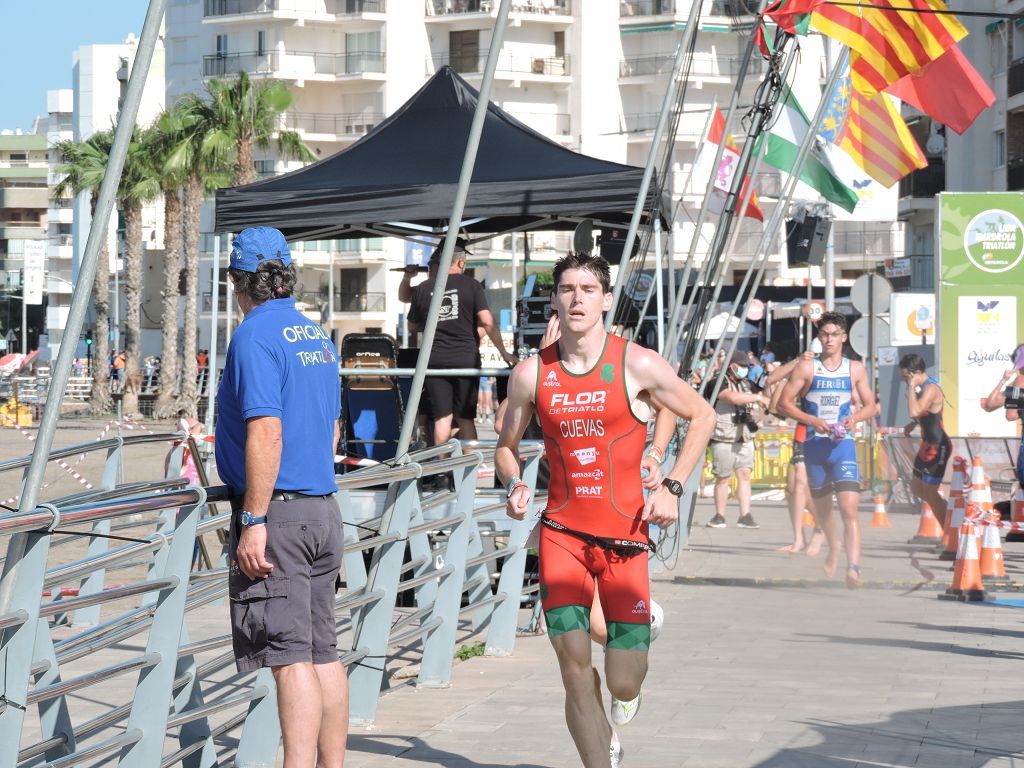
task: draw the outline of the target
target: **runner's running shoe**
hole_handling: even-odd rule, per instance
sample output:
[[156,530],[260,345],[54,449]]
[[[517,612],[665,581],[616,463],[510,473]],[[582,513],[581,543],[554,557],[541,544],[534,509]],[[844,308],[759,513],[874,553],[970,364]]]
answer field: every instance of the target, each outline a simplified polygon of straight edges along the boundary
[[611,720],[614,725],[621,726],[627,725],[637,714],[641,704],[642,698],[642,691],[635,699],[628,701],[621,701],[612,697],[611,701],[610,714]]
[[652,599],[650,602],[651,634],[650,639],[652,644],[660,634],[664,621],[665,611],[657,602]]
[[624,749],[619,740],[617,733],[613,729],[610,746],[610,768],[619,768],[623,765]]

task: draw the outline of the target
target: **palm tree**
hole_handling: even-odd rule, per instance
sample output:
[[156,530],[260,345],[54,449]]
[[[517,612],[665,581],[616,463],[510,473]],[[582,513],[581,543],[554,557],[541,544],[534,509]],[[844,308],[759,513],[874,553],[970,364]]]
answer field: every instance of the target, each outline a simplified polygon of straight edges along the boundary
[[125,360],[122,411],[126,416],[135,416],[138,412],[138,394],[141,389],[140,350],[141,293],[142,283],[142,206],[160,195],[160,183],[156,170],[152,164],[141,132],[137,127],[133,132],[126,157],[117,195],[125,226],[124,264],[125,276],[124,348]]
[[[62,177],[54,187],[53,196],[59,198],[71,193],[76,196],[84,192],[90,192],[91,211],[95,212],[99,190],[106,168],[112,140],[112,131],[102,131],[94,134],[84,142],[63,141],[55,145],[63,162],[56,170]],[[108,359],[109,355],[109,253],[106,234],[106,221],[101,224],[94,222],[98,226],[102,226],[104,230],[100,255],[93,286],[93,305],[95,309],[94,334],[94,354],[91,372],[93,379],[90,401],[90,410],[95,413],[110,411],[112,406],[109,383]]]
[[158,172],[164,203],[164,260],[162,302],[162,345],[157,398],[153,415],[160,419],[173,418],[178,412],[175,394],[178,366],[178,298],[180,293],[182,224],[182,208],[180,196],[186,175],[173,161],[182,140],[187,136],[190,126],[189,116],[179,109],[171,109],[162,113],[151,130],[145,134],[149,161]]
[[[187,172],[183,190],[183,205],[186,294],[182,383],[179,409],[187,416],[196,417],[198,410],[196,347],[196,296],[200,244],[199,213],[203,194],[231,183],[238,185],[256,181],[253,148],[269,149],[276,134],[276,147],[279,154],[308,162],[315,160],[316,155],[295,132],[278,130],[280,115],[293,103],[290,91],[280,82],[253,84],[244,71],[235,79],[209,81],[205,98],[194,94],[185,97],[179,108],[190,118],[189,136],[183,140],[176,161]],[[219,301],[219,286],[212,286],[211,301]],[[216,384],[215,370],[209,371],[209,387]],[[225,178],[225,170],[232,168],[231,178]]]

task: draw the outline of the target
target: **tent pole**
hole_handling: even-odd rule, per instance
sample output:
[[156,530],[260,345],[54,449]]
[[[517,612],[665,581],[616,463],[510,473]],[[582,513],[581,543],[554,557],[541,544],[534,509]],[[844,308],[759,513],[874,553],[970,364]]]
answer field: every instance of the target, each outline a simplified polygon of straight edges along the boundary
[[[206,434],[214,435],[215,381],[215,373],[217,369],[218,345],[218,331],[220,264],[220,236],[217,232],[213,234],[213,258],[211,299],[210,350],[208,357],[207,390]],[[225,291],[227,301],[231,300],[230,295]]]
[[462,167],[436,276],[412,383],[409,401],[406,406],[396,450],[396,458],[401,459],[407,454],[417,414],[431,348],[433,344],[445,286],[468,193],[493,83],[497,60],[502,46],[511,0],[500,0],[488,52],[483,78],[468,137]]
[[[668,121],[670,109],[675,100],[676,85],[681,72],[686,55],[696,34],[702,3],[693,1],[683,35],[679,43],[652,139],[651,145],[626,238],[613,291],[613,297],[610,311],[606,313],[605,324],[606,331],[611,331],[626,277],[627,266],[631,256],[652,178],[659,149]],[[660,216],[660,200],[656,200],[652,214],[656,217]],[[671,146],[666,150],[671,154],[673,150]]]
[[[760,263],[756,278],[745,303],[742,316],[746,317],[755,293],[759,288],[768,260],[768,243],[772,232],[777,230],[790,203],[803,170],[806,159],[815,143],[829,100],[827,96],[833,92],[847,65],[849,56],[847,48],[833,64],[828,80],[806,134],[798,151],[782,197],[773,212],[768,226],[764,228],[756,253],[760,256]],[[726,362],[730,359],[736,348],[742,328],[742,322],[732,336],[726,354]],[[718,375],[711,399],[712,403],[716,399],[721,388],[728,365],[723,365]]]
[[[704,198],[697,218],[686,261],[680,290],[677,295],[676,303],[669,318],[665,352],[670,362],[676,362],[676,350],[680,328],[680,316],[700,238],[702,227],[707,217],[709,204],[715,181],[715,172],[721,163],[725,148],[724,141],[717,148],[712,165],[712,170],[707,183]],[[741,65],[725,117],[724,135],[728,135],[735,114],[739,99],[753,55],[755,37],[753,29],[745,47]],[[690,294],[684,318],[688,316],[700,280],[699,276]],[[759,0],[757,16],[762,15],[768,0]],[[706,269],[706,260],[701,269],[702,274]]]
[[[113,208],[116,189],[120,179],[164,13],[165,0],[150,0],[121,111],[116,127],[93,218],[100,225],[91,227],[73,295],[65,330],[52,373],[49,393],[61,393],[66,389],[77,344],[91,300],[91,293],[101,248]],[[15,701],[27,691],[39,610],[38,592],[31,596],[20,575],[45,570],[47,533],[16,533],[10,540],[0,582],[0,615],[22,610],[26,617],[23,623],[4,631],[5,642],[0,650],[0,666],[5,670],[4,689]],[[61,411],[61,396],[48,397],[18,506],[19,512],[25,514],[35,509]],[[16,706],[6,706],[0,710],[0,765],[14,765],[17,761],[25,710]]]
[[[664,340],[664,329],[662,285],[662,261],[661,238],[661,225],[660,218],[656,217],[654,223],[655,271],[654,289],[656,294],[657,349],[661,350]],[[640,317],[641,323],[644,318]]]

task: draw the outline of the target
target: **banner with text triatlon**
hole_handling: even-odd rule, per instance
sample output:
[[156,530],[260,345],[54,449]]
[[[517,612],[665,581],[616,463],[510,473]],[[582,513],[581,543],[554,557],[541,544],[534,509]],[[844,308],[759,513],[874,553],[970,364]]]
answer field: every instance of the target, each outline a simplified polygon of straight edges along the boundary
[[1010,356],[1015,346],[1024,339],[1024,193],[951,193],[937,195],[935,233],[938,333],[937,367],[948,404],[945,417],[946,430],[953,435],[1011,436],[1017,433],[1017,422],[1007,422],[1002,410],[988,414],[981,409],[979,400],[990,392],[1011,364]]

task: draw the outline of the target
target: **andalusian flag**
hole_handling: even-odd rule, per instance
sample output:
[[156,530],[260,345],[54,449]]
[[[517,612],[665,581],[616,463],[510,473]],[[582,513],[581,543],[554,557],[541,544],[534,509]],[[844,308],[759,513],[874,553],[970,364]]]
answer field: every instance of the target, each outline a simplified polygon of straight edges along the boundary
[[[793,93],[787,87],[777,110],[777,117],[764,144],[764,161],[787,174],[791,173],[801,144],[810,129],[810,121]],[[828,200],[849,212],[853,211],[858,202],[858,194],[841,179],[835,167],[831,154],[834,150],[824,138],[818,136],[805,161],[800,180],[812,187]]]
[[851,51],[852,82],[854,89],[869,97],[875,95],[902,78],[919,70],[940,57],[966,35],[967,31],[941,0],[874,0],[862,7],[822,3],[813,8],[812,25],[823,33],[847,45]]

